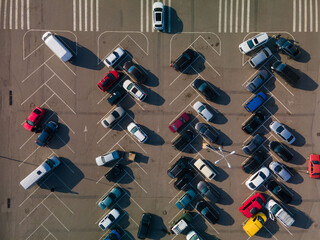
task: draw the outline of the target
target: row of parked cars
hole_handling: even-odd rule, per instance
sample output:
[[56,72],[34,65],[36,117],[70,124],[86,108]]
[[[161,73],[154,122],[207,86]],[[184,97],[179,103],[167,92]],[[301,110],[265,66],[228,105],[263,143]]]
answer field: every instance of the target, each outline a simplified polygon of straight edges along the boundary
[[[249,179],[244,184],[251,190],[258,190],[264,183],[267,189],[283,203],[290,203],[292,200],[292,195],[283,184],[270,178],[272,172],[280,179],[286,182],[292,178],[292,174],[284,164],[276,161],[271,161],[268,167],[262,166],[267,158],[266,153],[258,150],[264,140],[263,136],[259,134],[255,134],[242,148],[243,152],[252,156],[242,164],[243,171],[247,173],[253,173]],[[266,198],[258,192],[248,199],[239,209],[242,214],[249,219],[243,227],[246,233],[251,237],[258,232],[266,221],[267,217],[263,212],[264,206],[269,213],[270,220],[278,219],[284,226],[289,227],[295,222],[292,216],[278,203],[271,198],[266,204]],[[259,90],[267,80],[273,76],[268,70],[260,70],[253,79],[248,82],[245,87],[251,93],[257,94],[245,104],[245,109],[249,112],[254,114],[242,127],[243,131],[248,134],[254,134],[259,127],[265,122],[266,115],[259,109],[267,99],[267,95],[263,92]],[[241,53],[247,54],[267,43],[270,39],[266,33],[261,33],[240,44],[239,47]],[[297,47],[291,41],[281,38],[279,34],[276,38],[276,50],[281,50],[281,52],[295,59],[299,58],[300,52]],[[292,133],[280,122],[274,121],[269,124],[269,129],[278,136],[285,142],[291,145],[296,139]],[[272,51],[267,47],[265,47],[248,59],[249,65],[253,68],[257,68],[268,59],[272,56]],[[291,161],[293,156],[284,144],[272,140],[269,144],[270,150],[274,151],[280,158],[287,162]],[[291,84],[296,82],[299,78],[281,62],[277,61],[271,66],[272,70],[283,74],[285,79]]]

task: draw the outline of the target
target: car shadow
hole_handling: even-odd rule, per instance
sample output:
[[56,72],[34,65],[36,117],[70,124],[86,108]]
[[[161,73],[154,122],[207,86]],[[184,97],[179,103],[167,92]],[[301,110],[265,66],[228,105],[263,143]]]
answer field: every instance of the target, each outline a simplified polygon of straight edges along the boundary
[[[223,105],[227,105],[231,102],[231,98],[230,97],[226,92],[215,86],[214,88],[215,90],[218,95],[218,96],[215,100],[211,101],[217,104]],[[210,85],[212,85],[211,83]]]
[[[275,115],[276,113],[279,109],[278,105],[276,103],[274,98],[272,96],[260,109],[260,110],[264,108],[266,108],[267,109],[269,114]],[[267,97],[269,96],[268,94]],[[269,107],[266,107],[267,106]]]
[[215,205],[214,208],[216,209],[220,209],[218,210],[219,214],[219,222],[218,220],[217,224],[225,226],[229,226],[233,225],[235,221],[232,216],[223,209],[218,207],[218,206]]
[[124,193],[123,192],[123,196],[113,205],[115,206],[119,205],[122,209],[124,209],[130,206],[131,204],[130,198],[131,200],[131,195],[130,191],[129,191],[126,189],[122,187],[123,188],[121,188]]
[[163,145],[165,142],[164,140],[160,135],[146,127],[139,124],[140,128],[141,126],[142,131],[143,131],[147,134],[148,138],[146,142],[144,143],[150,145],[159,146]]
[[109,176],[112,172],[116,164],[121,164],[123,168],[123,172],[119,176],[115,177],[110,176],[108,181],[109,182],[113,182],[121,184],[128,184],[134,181],[134,176],[132,170],[123,163],[123,158],[121,158],[121,159],[117,161],[113,161],[103,165],[103,167],[108,168],[106,173],[105,174],[105,175],[109,174]]
[[143,84],[146,86],[152,87],[156,87],[159,86],[159,78],[155,75],[149,70],[145,69],[143,66],[139,65],[140,68],[142,68],[144,72],[148,75],[147,79]]
[[284,124],[289,131],[293,134],[293,137],[294,135],[296,139],[292,144],[293,146],[297,146],[301,147],[305,145],[306,143],[306,141],[304,137],[294,129],[293,129],[285,124]]
[[317,83],[312,79],[305,73],[298,70],[292,67],[291,67],[293,70],[299,74],[300,78],[295,85],[292,86],[295,88],[300,89],[306,91],[313,91],[317,89],[318,87],[318,83]]
[[[98,71],[105,67],[103,61],[98,58],[92,51],[87,48],[68,39],[62,36],[57,36],[67,47],[68,49],[72,51],[74,56],[69,62],[73,65],[80,67]],[[77,47],[77,54],[75,57],[76,49]]]
[[292,153],[294,157],[293,158],[290,162],[292,164],[298,165],[302,165],[306,162],[306,158],[300,154],[300,153],[296,151],[292,148],[287,145],[286,144],[286,148]]
[[215,143],[216,145],[225,146],[231,146],[233,143],[233,141],[224,133],[219,129],[215,129],[218,131],[219,135],[219,137],[216,143]]
[[223,113],[222,113],[218,110],[212,107],[211,105],[205,104],[208,108],[211,111],[215,113],[213,119],[209,122],[216,124],[225,124],[229,121],[228,120]]
[[[172,34],[181,33],[183,30],[183,23],[180,18],[179,18],[175,9],[171,7],[165,5],[164,8],[165,13],[164,26],[164,33]],[[169,30],[169,23],[171,27]],[[169,18],[169,14],[171,13],[171,15]],[[170,23],[169,21],[170,18]]]
[[151,222],[147,237],[151,239],[155,239],[158,240],[166,236],[169,232],[169,231],[165,225],[162,218],[160,216],[153,214],[151,214],[152,218],[151,217]]
[[[220,198],[217,203],[217,204],[224,205],[232,205],[234,202],[233,198],[226,192],[221,188],[219,188],[216,186],[214,186],[214,187],[219,190],[218,191],[220,194]],[[209,183],[210,186],[213,183]]]
[[304,181],[304,177],[303,179],[302,175],[300,175],[296,169],[286,166],[286,167],[290,172],[293,176],[288,180],[288,183],[297,184],[303,183]]
[[78,193],[71,190],[84,178],[84,174],[83,173],[73,162],[68,159],[63,157],[59,157],[60,162],[61,160],[60,166],[53,170],[51,174],[38,182],[38,184],[40,188],[58,192],[67,193],[78,194]]
[[299,48],[300,54],[299,59],[298,57],[295,61],[303,63],[305,63],[309,62],[311,58],[309,53],[300,46],[297,46],[298,50]]
[[69,133],[69,129],[65,124],[59,123],[59,128],[53,137],[47,145],[47,147],[48,147],[52,149],[59,149],[66,145],[69,141],[70,140]]
[[151,105],[160,106],[164,104],[165,100],[163,97],[156,92],[150,89],[151,88],[144,88],[146,95],[147,93],[147,96],[144,101],[146,103]]
[[[276,221],[267,220],[267,221],[264,225],[255,235],[260,237],[267,238],[272,238],[276,232],[278,232],[280,228],[276,222]],[[267,217],[268,219],[268,215],[266,215]]]
[[293,216],[295,220],[295,221],[293,224],[293,226],[303,229],[309,229],[314,222],[314,220],[305,213],[298,209],[292,206],[288,205],[286,206],[290,212]]
[[[215,165],[211,162],[210,161],[210,165],[215,167],[212,168],[217,172],[217,176],[213,179],[217,182],[222,182],[226,180],[229,176],[229,174],[228,174],[221,168]],[[217,160],[216,158],[215,160]]]
[[196,59],[195,60],[191,65],[192,70],[196,72],[194,73],[189,73],[192,74],[198,74],[205,70],[206,66],[205,68],[205,63],[206,59],[204,55],[202,53],[198,52],[197,53],[198,55]]

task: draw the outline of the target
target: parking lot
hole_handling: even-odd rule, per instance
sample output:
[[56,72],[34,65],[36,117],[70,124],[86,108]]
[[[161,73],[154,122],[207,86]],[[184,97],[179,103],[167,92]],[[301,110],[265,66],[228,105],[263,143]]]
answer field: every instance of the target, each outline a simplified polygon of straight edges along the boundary
[[[0,3],[2,45],[1,86],[2,97],[1,106],[1,186],[0,194],[2,213],[0,239],[104,239],[111,230],[102,231],[97,224],[111,209],[100,210],[98,202],[114,187],[121,187],[125,194],[112,206],[120,210],[120,218],[113,227],[123,231],[122,239],[136,239],[141,216],[145,212],[153,214],[152,222],[148,235],[149,239],[185,239],[188,231],[177,236],[169,232],[170,224],[185,212],[174,205],[185,191],[174,189],[174,180],[167,176],[167,170],[182,156],[192,157],[191,167],[196,174],[188,184],[198,194],[186,209],[195,215],[188,229],[196,231],[204,239],[250,239],[242,228],[248,219],[237,210],[246,200],[257,192],[250,190],[244,185],[251,175],[242,171],[241,166],[250,157],[240,149],[256,134],[260,133],[264,140],[258,150],[267,154],[261,166],[268,166],[271,161],[283,162],[292,175],[290,182],[283,182],[272,172],[270,178],[280,183],[293,197],[292,203],[284,204],[263,185],[258,190],[268,199],[275,199],[296,221],[290,228],[269,219],[253,239],[312,239],[319,235],[319,181],[308,177],[308,157],[310,153],[320,154],[318,99],[319,52],[318,47],[318,0],[306,1],[285,1],[263,0],[258,2],[247,0],[212,1],[208,0],[162,1],[166,6],[165,31],[159,32],[152,28],[152,0],[128,0],[114,1],[83,0],[66,3],[59,1],[21,1],[20,5]],[[262,124],[249,136],[240,128],[252,115],[244,109],[245,103],[255,95],[246,90],[244,86],[261,70],[266,70],[270,76],[259,89],[267,95],[267,99],[260,109],[266,116]],[[122,66],[128,60],[140,65],[149,78],[141,87],[148,96],[142,103],[127,93],[113,106],[106,101],[114,91],[121,89],[123,82],[128,78]],[[26,131],[23,126],[26,118],[37,105],[46,111],[42,124],[52,121],[59,122],[60,128],[47,147],[39,147],[34,143],[40,133]],[[248,63],[250,55],[241,55],[237,45],[261,32],[266,32],[270,38],[266,44],[274,54],[258,68],[253,70]],[[221,218],[213,225],[195,209],[196,203],[203,199],[196,186],[200,180],[205,180],[216,187],[222,198],[216,203],[208,202]],[[286,163],[268,147],[270,141],[284,141],[268,128],[272,121],[282,122],[297,138],[293,145],[286,145],[294,158]],[[110,91],[101,92],[96,85],[111,69],[102,62],[117,46],[125,50],[125,55],[114,67],[120,74],[120,78]],[[46,159],[57,155],[62,164],[32,188],[25,190],[18,183]],[[195,131],[195,124],[205,120],[192,108],[196,101],[200,101],[216,115],[208,125],[213,132],[219,134],[219,140],[214,145]],[[71,62],[63,63],[40,39],[47,30],[56,33],[76,57]],[[296,61],[274,50],[277,34],[296,41],[301,50],[301,59]],[[293,67],[301,77],[294,87],[269,68],[278,60]],[[196,52],[197,56],[190,66],[182,72],[174,71],[170,64],[188,48]],[[195,79],[204,79],[219,97],[211,102],[191,86]],[[126,111],[125,116],[110,129],[104,128],[100,122],[117,107],[122,106]],[[192,163],[199,158],[204,159],[217,173],[217,177],[209,182]],[[179,152],[170,145],[188,129],[195,133],[194,139]],[[114,150],[124,153],[120,159],[104,166],[97,166],[95,158]],[[141,143],[126,129],[130,122],[136,123],[148,136],[146,143]],[[191,120],[174,134],[167,127],[185,111]],[[104,176],[119,162],[124,167],[120,176],[110,181]],[[136,159],[130,160],[129,153],[136,153]],[[206,144],[212,145],[211,149],[204,148]],[[281,10],[289,12],[284,17]]]

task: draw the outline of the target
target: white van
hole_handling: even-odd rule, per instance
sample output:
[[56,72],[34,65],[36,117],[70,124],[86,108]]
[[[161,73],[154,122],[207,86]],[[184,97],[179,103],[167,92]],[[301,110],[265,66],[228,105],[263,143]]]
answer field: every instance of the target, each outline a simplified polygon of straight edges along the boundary
[[60,164],[60,161],[55,155],[44,162],[26,177],[20,182],[20,184],[24,189],[28,189],[30,188],[43,177],[48,173],[51,171]]
[[65,62],[69,61],[72,57],[73,56],[72,54],[64,45],[54,34],[50,32],[45,32],[47,33],[43,34],[42,39],[45,43],[61,60]]

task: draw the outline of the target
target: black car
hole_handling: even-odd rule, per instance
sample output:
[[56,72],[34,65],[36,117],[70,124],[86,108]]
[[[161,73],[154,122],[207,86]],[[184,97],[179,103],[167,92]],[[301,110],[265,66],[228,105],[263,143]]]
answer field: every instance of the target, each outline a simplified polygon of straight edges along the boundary
[[191,158],[185,157],[186,156],[181,156],[181,158],[173,165],[172,165],[170,169],[168,169],[167,173],[169,177],[173,178],[177,178],[181,176],[187,169],[189,165]]
[[187,144],[189,144],[194,138],[195,137],[193,132],[190,130],[185,131],[179,138],[177,138],[172,144],[172,146],[177,150],[183,150]]
[[175,181],[174,186],[176,189],[181,190],[186,190],[188,187],[188,185],[195,176],[195,173],[192,169],[188,169],[184,174]]
[[206,124],[198,122],[195,126],[196,131],[203,137],[207,139],[212,143],[216,143],[218,139],[219,135],[211,130],[210,129]]
[[275,180],[271,180],[266,184],[266,188],[270,191],[283,202],[286,203],[290,203],[292,200],[292,194],[285,188],[276,181]]
[[284,38],[280,38],[280,35],[278,35],[277,38],[278,39],[275,43],[278,48],[279,51],[280,49],[282,53],[285,54],[294,59],[296,59],[300,56],[300,52],[298,47],[294,44],[292,40],[291,41]]
[[217,98],[217,94],[209,84],[205,81],[201,79],[196,79],[192,84],[193,87],[198,91],[205,96],[205,98],[209,100],[213,100]]
[[123,68],[133,79],[134,80],[138,83],[140,83],[140,84],[145,82],[147,78],[147,74],[139,67],[131,61],[128,61],[124,63]]
[[266,155],[262,151],[258,151],[253,157],[251,157],[246,161],[242,164],[242,170],[247,173],[251,173],[255,171],[264,161],[266,159]]
[[260,111],[258,111],[242,126],[242,129],[245,133],[250,134],[251,134],[262,124],[266,117],[267,116]]
[[145,239],[147,236],[151,221],[152,215],[148,213],[143,213],[142,216],[139,227],[138,231],[137,236],[139,239]]
[[115,90],[110,96],[107,100],[111,105],[115,105],[121,98],[125,96],[127,92],[122,88],[118,88],[120,89]]
[[291,67],[286,64],[285,64],[280,61],[276,61],[271,67],[271,70],[275,72],[281,76],[285,81],[291,85],[295,85],[300,78],[298,74],[294,72],[294,71]]
[[285,145],[280,143],[276,141],[271,141],[269,144],[269,148],[273,151],[281,158],[285,161],[288,162],[291,160],[292,160],[293,156],[288,150],[285,146]]
[[203,215],[209,222],[213,224],[217,222],[219,219],[219,213],[214,210],[206,201],[202,200],[198,202],[195,207],[197,211],[199,211],[201,215]]
[[124,169],[123,170],[124,166],[123,165],[119,163],[120,164],[116,164],[113,168],[112,166],[112,169],[105,174],[105,178],[109,181],[113,181],[117,179],[120,175],[123,175]]
[[182,71],[186,69],[196,58],[197,56],[196,52],[191,49],[188,49],[182,53],[182,55],[177,58],[171,65],[176,71]]

